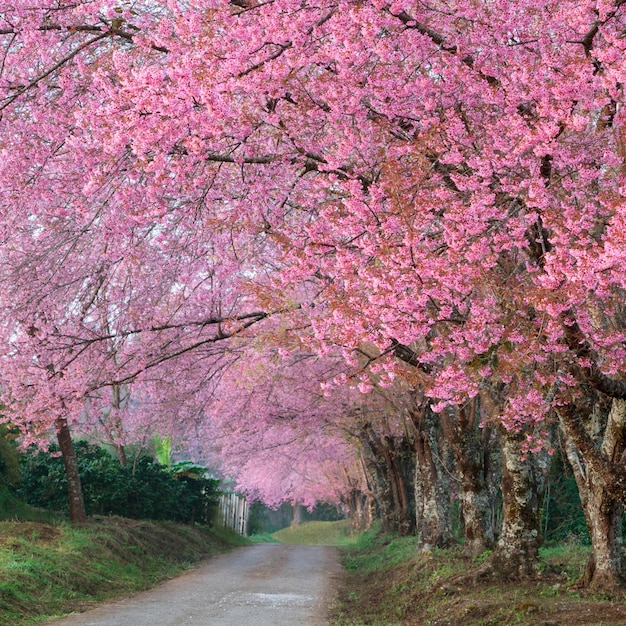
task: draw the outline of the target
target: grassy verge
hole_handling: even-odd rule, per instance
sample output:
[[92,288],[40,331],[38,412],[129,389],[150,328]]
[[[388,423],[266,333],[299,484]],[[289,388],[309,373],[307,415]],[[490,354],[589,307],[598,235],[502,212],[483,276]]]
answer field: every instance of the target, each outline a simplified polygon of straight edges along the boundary
[[260,534],[251,535],[249,538],[252,543],[278,543],[278,540],[270,533],[265,532]]
[[482,581],[474,585],[468,583],[461,587],[453,581],[448,583],[454,576],[466,573],[481,563],[481,559],[468,559],[455,550],[439,551],[417,556],[415,538],[394,538],[366,532],[353,547],[342,550],[344,563],[347,573],[332,615],[332,626],[495,626],[532,625],[553,626],[566,624],[570,626],[623,626],[626,622],[625,595],[601,596],[584,593],[573,586],[585,563],[587,550],[579,546],[564,546],[543,551],[544,570],[538,580],[530,582]]
[[0,520],[12,520],[16,519],[40,522],[47,522],[51,523],[57,518],[52,512],[30,506],[11,493],[7,488],[0,484]]
[[350,532],[347,520],[334,521],[336,522],[320,521],[314,521],[303,523],[295,527],[289,527],[273,533],[272,537],[278,542],[290,544],[322,545],[329,546],[346,546],[354,544],[357,539]]
[[87,525],[78,528],[62,523],[0,521],[0,624],[13,626],[33,624],[46,618],[88,608],[106,599],[144,589],[178,573],[204,557],[248,541],[225,530],[217,531],[168,523],[157,523],[117,518],[94,518]]

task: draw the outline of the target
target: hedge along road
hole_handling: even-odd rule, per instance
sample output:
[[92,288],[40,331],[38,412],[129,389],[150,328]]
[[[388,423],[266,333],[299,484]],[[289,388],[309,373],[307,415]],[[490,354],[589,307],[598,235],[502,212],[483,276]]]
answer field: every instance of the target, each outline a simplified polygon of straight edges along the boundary
[[46,623],[55,626],[281,626],[287,625],[320,626],[327,623],[327,607],[332,600],[342,571],[336,548],[280,544],[260,544],[241,548],[229,553],[212,558],[186,573],[155,588],[111,603],[89,611]]

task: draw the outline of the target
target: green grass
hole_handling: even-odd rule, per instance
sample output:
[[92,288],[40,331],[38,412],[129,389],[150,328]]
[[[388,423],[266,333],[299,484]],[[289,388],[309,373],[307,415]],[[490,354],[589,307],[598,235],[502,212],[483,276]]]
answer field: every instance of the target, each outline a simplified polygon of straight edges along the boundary
[[341,549],[346,572],[331,619],[332,626],[501,626],[549,624],[623,626],[626,622],[626,594],[620,592],[610,595],[584,592],[572,586],[582,573],[590,548],[577,545],[564,545],[542,550],[543,569],[536,579],[519,582],[511,582],[495,578],[473,581],[465,575],[480,565],[488,555],[471,558],[464,557],[460,549],[437,550],[421,555],[417,553],[417,541],[414,537],[400,538],[369,532],[360,536],[354,545]]
[[264,532],[266,533],[261,533],[249,536],[250,541],[254,543],[278,543],[278,540],[270,533]]
[[[230,528],[218,526],[213,526],[210,531],[211,536],[227,545],[231,547],[244,546],[249,545],[253,543],[251,539],[240,535]],[[183,528],[193,528],[189,526],[183,526]]]
[[53,522],[57,517],[52,512],[30,506],[15,496],[4,486],[0,484],[0,520],[20,520],[44,522]]
[[197,527],[114,518],[95,518],[82,527],[73,527],[65,523],[0,521],[0,625],[24,626],[51,617],[86,608],[106,599],[147,588],[183,570],[202,558],[249,541],[226,530],[215,531]]
[[347,520],[341,520],[332,522],[324,521],[316,521],[306,522],[294,527],[286,528],[273,533],[272,537],[281,543],[296,544],[334,546],[345,546],[353,544],[357,538],[351,534]]
[[358,536],[355,541],[354,548],[345,552],[344,565],[348,570],[357,570],[362,573],[381,572],[393,569],[399,565],[414,558],[416,551],[416,541],[414,537],[399,537],[379,534],[375,528]]

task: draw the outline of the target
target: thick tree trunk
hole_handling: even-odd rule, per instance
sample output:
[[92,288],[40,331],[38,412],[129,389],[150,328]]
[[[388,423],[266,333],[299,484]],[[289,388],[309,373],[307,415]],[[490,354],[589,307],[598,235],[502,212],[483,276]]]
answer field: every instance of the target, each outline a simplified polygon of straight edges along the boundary
[[67,481],[70,521],[73,523],[82,523],[87,521],[77,459],[72,443],[70,430],[66,419],[60,418],[56,420],[56,433],[62,456],[64,463]]
[[[589,465],[585,465],[572,439],[568,437],[566,444],[566,453],[573,470],[578,487],[592,546],[585,572],[580,582],[581,586],[597,590],[611,590],[624,584],[624,569],[622,551],[622,523],[623,505],[608,492],[603,477]],[[602,410],[596,402],[588,428],[599,442],[602,451],[609,461],[616,463],[620,461],[626,448],[626,401],[613,399],[607,416],[602,416]]]
[[427,551],[435,547],[446,547],[454,543],[450,498],[450,490],[448,469],[444,465],[439,443],[440,426],[438,416],[425,404],[412,412],[412,420],[415,427],[415,479],[416,525],[418,537],[418,550]]
[[455,465],[461,481],[461,489],[460,498],[464,529],[464,551],[470,555],[479,554],[495,546],[495,509],[501,475],[501,461],[497,430],[486,424],[481,425],[480,400],[476,398],[461,407],[450,407],[441,416],[442,425],[447,441],[455,454]]
[[581,584],[595,590],[610,590],[623,585],[622,528],[622,522],[623,506],[608,495],[602,484],[595,484],[590,480],[588,502],[586,516],[592,544],[592,549]]
[[623,582],[622,537],[622,505],[610,496],[590,468],[585,472],[575,447],[570,439],[566,445],[567,456],[573,468],[591,541],[592,547],[583,577],[580,582],[581,586],[599,590],[610,589],[620,586]]
[[304,508],[301,504],[294,503],[292,506],[293,514],[291,526],[295,528],[299,526],[303,522],[304,516]]
[[127,465],[127,458],[125,448],[126,447],[122,444],[115,444],[115,448],[118,458],[120,465],[124,467],[125,466]]
[[495,525],[496,491],[492,491],[487,484],[481,482],[482,476],[476,473],[464,472],[460,475],[462,479],[462,490],[460,495],[462,508],[464,531],[464,552],[469,555],[477,555],[495,547]]
[[525,439],[524,435],[503,430],[501,434],[503,467],[502,472],[503,519],[501,533],[494,553],[487,566],[493,571],[508,578],[519,578],[532,577],[537,574],[538,550],[541,543],[540,529],[541,525],[540,505],[542,501],[551,459],[546,451],[535,453],[524,453],[522,445]]

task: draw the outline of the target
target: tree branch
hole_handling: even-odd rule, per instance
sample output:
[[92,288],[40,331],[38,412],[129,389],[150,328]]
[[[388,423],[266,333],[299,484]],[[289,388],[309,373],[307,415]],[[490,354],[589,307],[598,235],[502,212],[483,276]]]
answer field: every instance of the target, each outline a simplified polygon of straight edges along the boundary
[[[458,55],[458,48],[456,44],[446,45],[446,40],[443,35],[419,22],[404,10],[397,14],[391,13],[390,8],[386,7],[387,12],[398,19],[405,25],[407,29],[413,29],[428,37],[442,50],[452,55]],[[479,71],[479,76],[491,85],[499,85],[499,80],[492,76],[486,75]],[[466,55],[460,59],[461,63],[473,69],[474,67],[474,58],[470,55]]]
[[80,45],[48,69],[25,85],[17,89],[15,93],[8,97],[0,106],[0,111],[5,109],[19,97],[37,85],[43,80],[68,62],[83,50],[88,47],[101,40],[110,36],[111,32],[107,31],[92,38]]
[[105,334],[90,338],[83,338],[72,335],[57,335],[60,337],[77,341],[74,345],[86,345],[114,339],[120,339],[144,333],[156,333],[168,330],[182,330],[194,327],[202,328],[208,326],[247,320],[258,321],[273,315],[284,313],[291,309],[280,310],[267,312],[263,311],[252,312],[230,317],[212,317],[201,320],[191,320],[174,324],[168,324],[156,325],[145,328],[138,328],[117,332]]
[[585,463],[589,465],[595,473],[601,477],[604,486],[609,493],[622,504],[626,504],[626,474],[624,465],[620,463],[613,463],[599,450],[593,439],[584,426],[574,406],[569,404],[557,408],[557,412],[564,430],[567,436],[581,453]]
[[293,43],[289,41],[284,44],[275,44],[279,46],[279,48],[275,53],[264,59],[238,74],[236,78],[241,78],[265,65],[266,63],[271,61],[279,57],[287,50],[292,47]]
[[579,365],[587,381],[596,389],[612,398],[626,400],[626,381],[622,381],[613,379],[604,374],[599,368],[597,364],[597,356],[586,339],[583,333],[575,319],[572,310],[565,312],[562,317],[562,326],[564,330],[564,335],[567,345],[579,359],[590,362],[590,365]]
[[422,364],[419,359],[419,354],[406,345],[401,343],[393,337],[391,340],[392,343],[391,348],[393,350],[394,356],[407,363],[416,367],[425,373],[429,374],[433,371],[430,366]]

